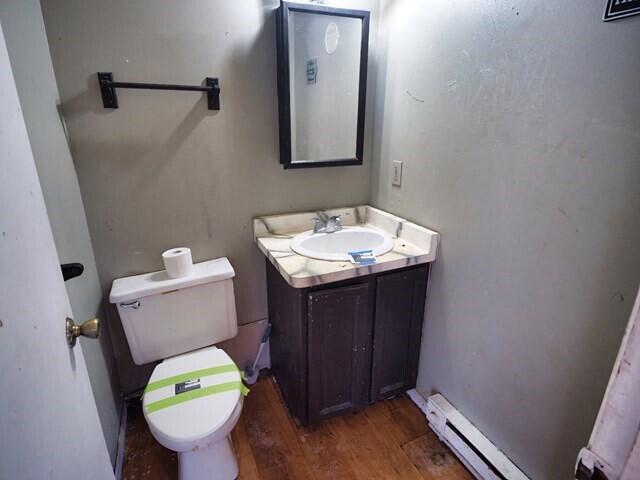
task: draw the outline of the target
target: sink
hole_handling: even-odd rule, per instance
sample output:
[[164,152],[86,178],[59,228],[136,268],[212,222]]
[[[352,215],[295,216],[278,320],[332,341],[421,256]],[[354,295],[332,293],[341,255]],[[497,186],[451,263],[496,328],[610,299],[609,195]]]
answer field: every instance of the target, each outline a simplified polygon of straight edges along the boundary
[[350,261],[349,251],[372,250],[375,256],[383,255],[392,249],[395,243],[391,236],[383,232],[364,227],[344,227],[343,229],[333,233],[314,233],[310,231],[304,232],[294,237],[291,241],[290,246],[292,250],[300,255],[316,259],[335,261]]

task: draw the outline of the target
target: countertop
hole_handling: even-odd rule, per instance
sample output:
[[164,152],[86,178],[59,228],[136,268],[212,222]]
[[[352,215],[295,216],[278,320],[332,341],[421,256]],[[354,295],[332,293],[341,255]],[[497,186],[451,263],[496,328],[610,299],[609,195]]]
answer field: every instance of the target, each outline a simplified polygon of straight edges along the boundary
[[295,236],[312,228],[314,217],[318,216],[318,211],[255,217],[253,221],[254,239],[258,247],[293,288],[304,288],[318,285],[435,261],[439,239],[438,233],[399,217],[367,205],[363,206],[338,208],[322,211],[328,216],[341,215],[344,226],[360,226],[384,231],[392,236],[394,243],[393,249],[387,253],[376,257],[376,263],[368,266],[359,266],[347,261],[331,261],[314,259],[299,255],[290,249],[290,240]]

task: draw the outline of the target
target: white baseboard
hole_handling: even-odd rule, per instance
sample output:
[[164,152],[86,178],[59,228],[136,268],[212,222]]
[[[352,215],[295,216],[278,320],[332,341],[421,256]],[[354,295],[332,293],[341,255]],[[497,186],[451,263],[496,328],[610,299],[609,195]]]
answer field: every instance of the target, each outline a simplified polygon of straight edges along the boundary
[[412,389],[406,392],[408,396],[413,402],[421,411],[427,418],[427,400],[419,393],[418,393],[416,389]]
[[447,445],[478,480],[529,480],[525,474],[477,428],[440,394],[435,394],[426,399],[414,389],[407,392],[409,397],[425,415],[429,426],[436,434],[442,442]]

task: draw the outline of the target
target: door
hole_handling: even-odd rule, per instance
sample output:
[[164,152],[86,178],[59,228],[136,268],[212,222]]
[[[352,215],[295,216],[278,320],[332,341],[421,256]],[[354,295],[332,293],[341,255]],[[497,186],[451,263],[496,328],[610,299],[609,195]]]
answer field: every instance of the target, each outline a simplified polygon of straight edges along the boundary
[[576,464],[576,478],[580,480],[636,480],[640,478],[640,291],[634,305],[627,327],[609,382],[606,392],[587,447],[580,451]]
[[414,387],[416,382],[427,286],[428,266],[379,276],[377,281],[373,347],[373,362],[371,388],[371,401],[374,402],[390,397]]
[[71,316],[71,309],[66,293],[41,190],[20,107],[2,30],[0,25],[0,408],[0,478],[33,480],[48,479],[114,479],[81,349],[68,347],[65,334],[65,318]]
[[309,419],[312,424],[320,419],[359,409],[368,404],[368,396],[371,359],[371,288],[370,283],[349,286],[312,292],[308,294],[308,356]]

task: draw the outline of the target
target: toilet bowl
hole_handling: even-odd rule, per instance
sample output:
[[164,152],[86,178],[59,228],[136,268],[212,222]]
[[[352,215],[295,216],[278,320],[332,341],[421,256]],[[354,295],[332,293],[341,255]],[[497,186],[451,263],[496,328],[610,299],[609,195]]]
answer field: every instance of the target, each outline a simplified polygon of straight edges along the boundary
[[134,363],[141,365],[159,360],[143,393],[143,411],[151,433],[160,444],[178,453],[179,480],[234,480],[238,475],[238,465],[229,434],[240,418],[245,390],[238,368],[227,354],[215,344],[237,336],[237,322],[233,284],[234,270],[226,257],[194,264],[189,275],[172,279],[163,270],[114,280],[110,295],[110,302],[116,304]]
[[178,453],[179,474],[180,480],[196,480],[200,479],[223,480],[235,479],[239,472],[237,461],[229,435],[240,418],[243,401],[243,388],[239,371],[231,359],[224,351],[214,347],[211,347],[170,358],[157,365],[152,374],[143,396],[143,412],[152,435],[163,446]]

